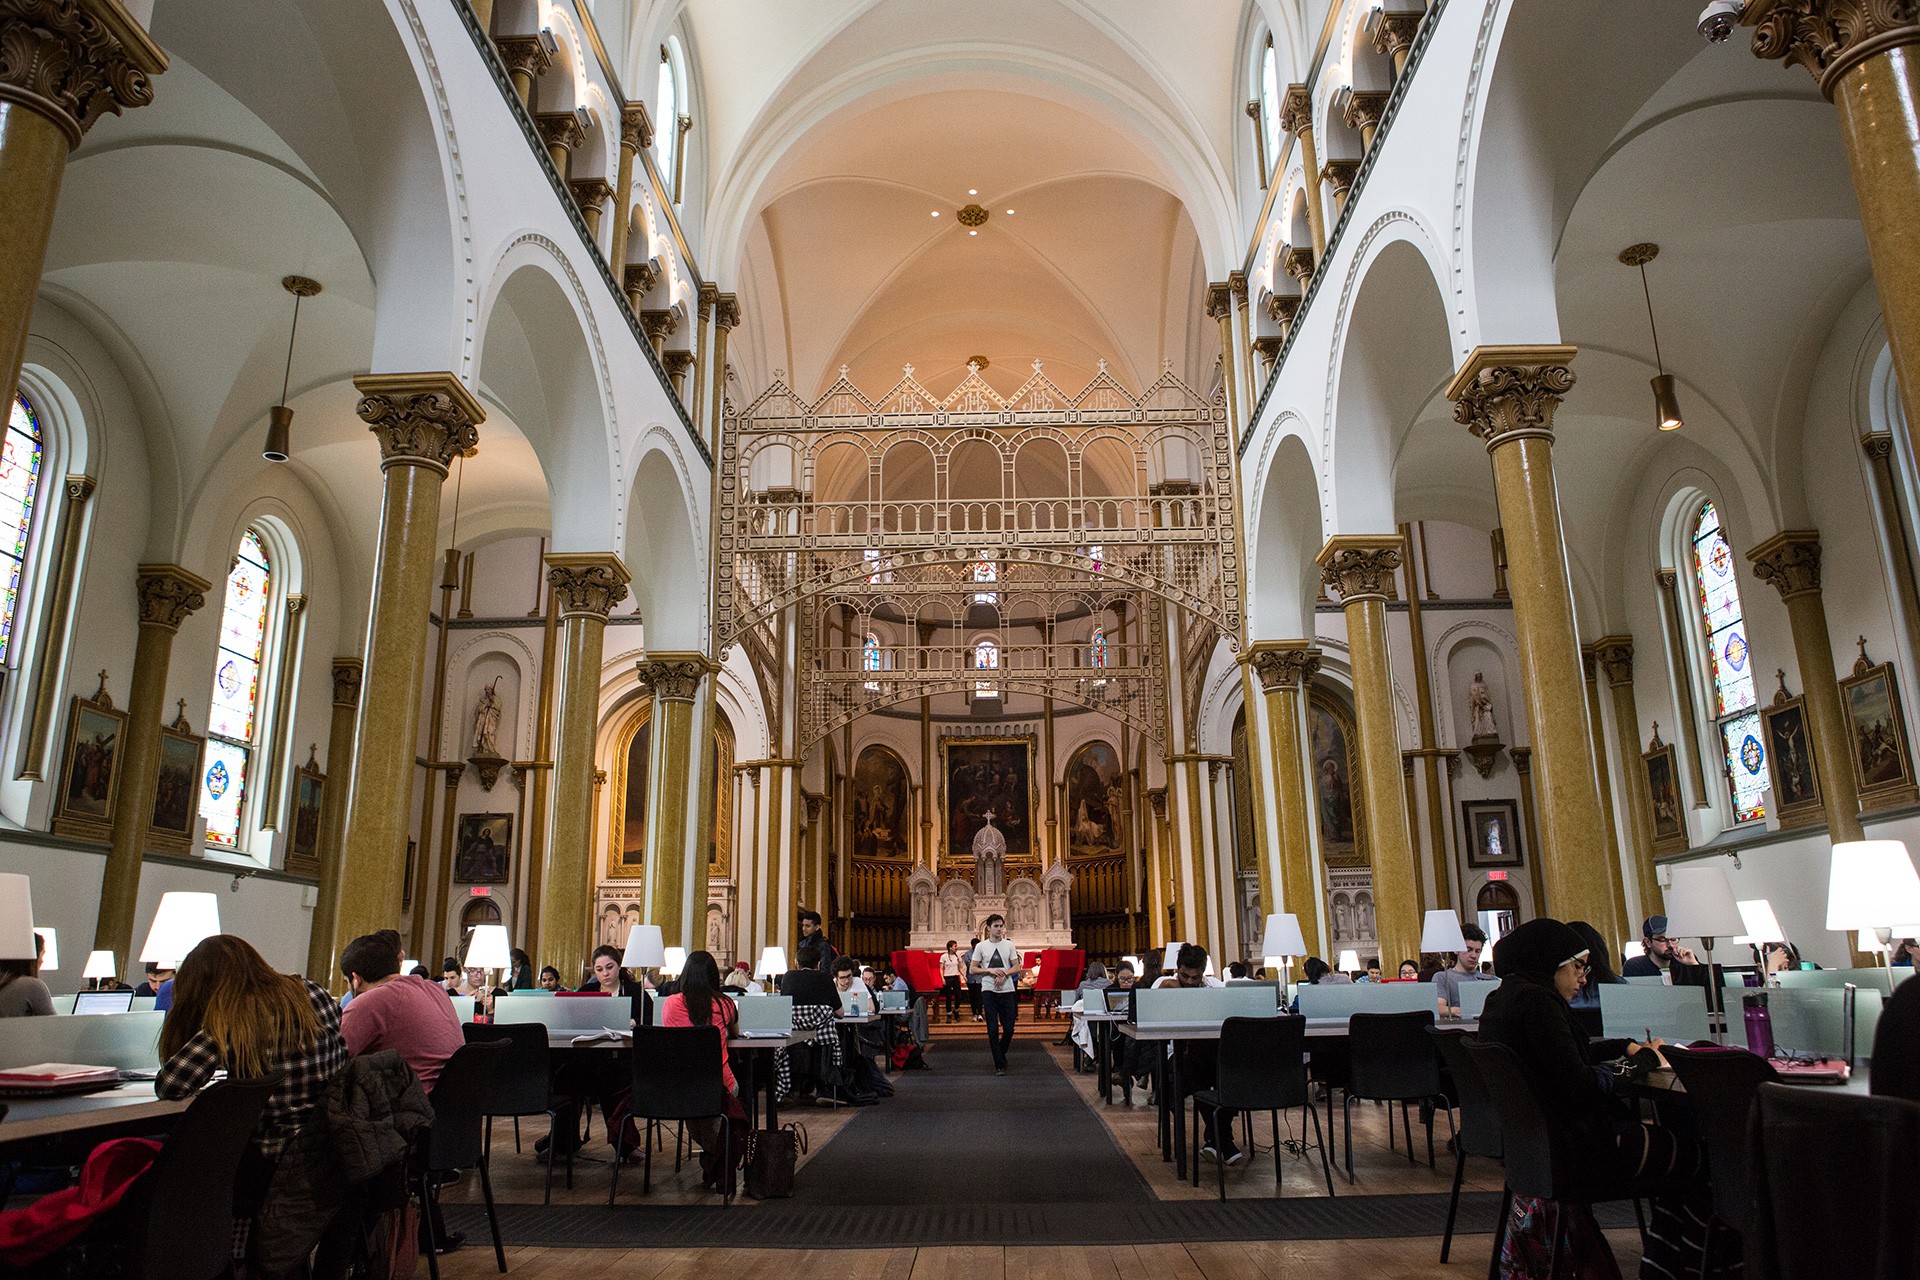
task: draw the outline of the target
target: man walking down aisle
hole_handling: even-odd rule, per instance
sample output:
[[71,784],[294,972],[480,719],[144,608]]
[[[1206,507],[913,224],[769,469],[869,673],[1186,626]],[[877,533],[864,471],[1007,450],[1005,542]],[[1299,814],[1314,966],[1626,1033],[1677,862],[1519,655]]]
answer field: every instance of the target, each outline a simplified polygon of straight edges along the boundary
[[969,957],[972,971],[981,976],[981,991],[989,1043],[997,1076],[1007,1073],[1007,1053],[1013,1038],[1018,1009],[1017,977],[1020,971],[1021,955],[1016,945],[1005,936],[1004,916],[995,913],[986,919],[987,937],[978,943]]

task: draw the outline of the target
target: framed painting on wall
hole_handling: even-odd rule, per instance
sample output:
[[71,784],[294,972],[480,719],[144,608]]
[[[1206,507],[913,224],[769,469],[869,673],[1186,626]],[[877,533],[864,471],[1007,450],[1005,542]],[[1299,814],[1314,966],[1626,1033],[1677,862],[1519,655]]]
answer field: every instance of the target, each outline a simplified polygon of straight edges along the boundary
[[1031,857],[1033,850],[1031,823],[1033,807],[1031,760],[1035,739],[1028,737],[942,739],[940,745],[945,789],[946,857],[971,860],[974,838],[985,825],[989,811],[1005,840],[1005,857],[1010,860]]
[[290,844],[285,869],[293,874],[318,875],[320,869],[319,834],[327,775],[317,767],[317,745],[310,747],[309,761],[295,772]]
[[511,859],[514,815],[510,813],[470,813],[461,815],[458,828],[452,879],[463,883],[498,884],[507,882]]
[[1515,801],[1507,799],[1483,799],[1461,801],[1466,834],[1469,867],[1511,868],[1523,866],[1518,805]]
[[103,671],[99,690],[91,697],[74,696],[70,707],[60,783],[55,799],[52,828],[56,834],[103,840],[110,838],[117,796],[119,761],[127,715],[115,707],[105,689],[105,675]]
[[1895,675],[1889,663],[1874,664],[1867,655],[1861,638],[1861,653],[1849,678],[1839,682],[1851,758],[1862,810],[1876,810],[1919,800]]
[[156,848],[183,854],[198,854],[191,848],[194,823],[197,816],[197,799],[206,739],[192,733],[182,701],[179,715],[174,724],[162,728],[153,807],[148,834],[149,842]]
[[1788,694],[1781,671],[1781,686],[1771,705],[1761,711],[1774,814],[1783,829],[1824,822],[1824,808],[1814,761],[1809,727],[1803,697]]
[[1656,854],[1684,851],[1688,845],[1689,839],[1681,805],[1674,751],[1671,745],[1659,741],[1657,723],[1648,750],[1642,754],[1643,778],[1653,837],[1652,851]]
[[897,754],[885,746],[871,743],[860,751],[852,778],[853,856],[858,859],[902,859],[909,856],[908,831],[911,808],[911,790],[908,770]]

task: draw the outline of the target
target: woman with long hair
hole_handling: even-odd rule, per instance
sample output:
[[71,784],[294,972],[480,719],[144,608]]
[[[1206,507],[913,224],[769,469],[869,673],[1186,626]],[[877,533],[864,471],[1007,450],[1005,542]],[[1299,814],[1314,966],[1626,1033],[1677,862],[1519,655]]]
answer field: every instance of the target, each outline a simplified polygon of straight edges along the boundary
[[[738,1015],[734,1000],[725,993],[716,959],[709,951],[701,950],[689,953],[681,971],[679,991],[660,1002],[660,1024],[667,1028],[713,1026],[719,1030],[721,1039],[721,1073],[729,1094],[728,1111],[730,1119],[744,1123],[745,1115],[725,1044],[736,1031]],[[702,1149],[704,1184],[717,1190],[721,1184],[720,1157],[716,1150],[721,1133],[718,1118],[688,1122],[688,1129]]]
[[1599,988],[1608,985],[1625,985],[1625,979],[1617,975],[1612,967],[1610,950],[1602,934],[1586,921],[1574,921],[1567,924],[1588,948],[1586,966],[1581,984],[1569,1003],[1573,1009],[1599,1009],[1601,997]]

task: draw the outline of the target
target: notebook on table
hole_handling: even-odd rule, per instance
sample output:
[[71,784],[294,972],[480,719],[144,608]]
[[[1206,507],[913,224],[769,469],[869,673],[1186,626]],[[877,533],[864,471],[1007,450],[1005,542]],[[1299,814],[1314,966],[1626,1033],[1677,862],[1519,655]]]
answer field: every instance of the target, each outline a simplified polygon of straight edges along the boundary
[[118,1068],[66,1063],[41,1063],[0,1071],[0,1096],[22,1097],[47,1096],[87,1092],[118,1086],[123,1080]]

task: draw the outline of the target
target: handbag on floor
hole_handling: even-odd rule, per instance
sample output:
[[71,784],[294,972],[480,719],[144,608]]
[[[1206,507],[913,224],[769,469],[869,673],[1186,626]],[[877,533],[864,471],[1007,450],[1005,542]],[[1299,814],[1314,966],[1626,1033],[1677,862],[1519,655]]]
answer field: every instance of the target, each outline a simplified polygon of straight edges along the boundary
[[753,1130],[748,1139],[744,1186],[746,1194],[758,1200],[790,1197],[794,1194],[797,1159],[807,1149],[807,1133],[803,1124],[791,1123],[776,1129]]

